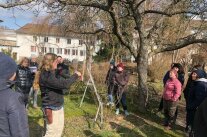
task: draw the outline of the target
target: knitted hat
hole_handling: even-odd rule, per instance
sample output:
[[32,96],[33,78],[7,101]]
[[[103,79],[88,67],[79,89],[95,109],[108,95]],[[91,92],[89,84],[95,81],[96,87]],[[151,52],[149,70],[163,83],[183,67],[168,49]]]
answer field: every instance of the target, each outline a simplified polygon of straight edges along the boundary
[[206,75],[205,71],[201,70],[202,69],[198,69],[192,72],[196,73],[198,76],[198,78],[205,78],[206,76]]
[[1,64],[0,71],[0,79],[5,80],[9,80],[13,75],[16,71],[17,70],[17,66],[14,60],[10,57],[1,52],[0,53],[0,66]]
[[120,67],[123,69],[124,69],[124,67],[123,63],[119,63],[117,66],[117,68]]
[[112,60],[110,61],[110,65],[111,65],[115,66],[115,62],[116,61]]

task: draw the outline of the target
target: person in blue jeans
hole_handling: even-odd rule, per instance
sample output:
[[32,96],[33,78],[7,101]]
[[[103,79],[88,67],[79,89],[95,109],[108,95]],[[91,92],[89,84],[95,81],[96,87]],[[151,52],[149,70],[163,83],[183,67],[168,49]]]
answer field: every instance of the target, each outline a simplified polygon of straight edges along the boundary
[[109,105],[114,106],[113,98],[113,94],[114,88],[113,78],[116,72],[116,68],[114,60],[113,59],[110,63],[110,67],[107,73],[107,74],[106,78],[105,83],[108,87],[108,100],[107,107]]
[[127,110],[126,94],[127,90],[127,86],[129,79],[129,74],[125,71],[124,70],[124,65],[121,63],[120,62],[117,66],[117,70],[113,78],[114,82],[114,90],[115,96],[116,102],[115,100],[116,108],[116,115],[118,115],[120,111],[119,112],[120,103],[120,101],[124,110],[125,116],[129,115],[128,111]]

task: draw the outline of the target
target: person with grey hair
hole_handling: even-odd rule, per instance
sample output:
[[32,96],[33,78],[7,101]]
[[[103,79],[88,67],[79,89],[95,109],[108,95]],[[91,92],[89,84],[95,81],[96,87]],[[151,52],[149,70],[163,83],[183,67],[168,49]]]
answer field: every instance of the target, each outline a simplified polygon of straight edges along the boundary
[[29,137],[29,131],[28,120],[24,104],[23,98],[20,93],[16,92],[13,92],[13,90],[11,87],[16,76],[16,72],[17,66],[14,60],[12,59],[8,56],[1,52],[0,53],[0,65],[1,63],[0,72],[0,137]]

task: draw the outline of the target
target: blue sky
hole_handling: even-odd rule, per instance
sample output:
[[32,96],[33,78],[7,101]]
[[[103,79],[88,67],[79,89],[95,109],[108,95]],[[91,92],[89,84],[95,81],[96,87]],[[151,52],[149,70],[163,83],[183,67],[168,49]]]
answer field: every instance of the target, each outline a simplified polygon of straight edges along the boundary
[[[0,7],[0,20],[2,20],[4,21],[0,23],[0,26],[5,26],[11,29],[17,29],[28,23],[30,23],[35,20],[39,17],[46,15],[46,12],[43,12],[46,10],[39,5],[35,6],[30,6],[17,7],[8,9],[4,9]],[[1,4],[4,0],[0,0]],[[37,14],[38,12],[38,16]]]

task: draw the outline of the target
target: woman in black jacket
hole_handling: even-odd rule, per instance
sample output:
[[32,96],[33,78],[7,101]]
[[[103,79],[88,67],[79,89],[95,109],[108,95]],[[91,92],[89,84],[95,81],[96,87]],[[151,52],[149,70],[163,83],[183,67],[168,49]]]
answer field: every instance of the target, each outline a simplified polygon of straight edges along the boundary
[[32,86],[32,74],[29,68],[29,59],[25,57],[20,61],[20,62],[17,68],[16,75],[16,80],[15,87],[16,91],[20,93],[24,96],[24,100],[25,106],[27,106],[29,97],[29,93]]
[[47,53],[44,57],[41,64],[42,64],[40,68],[40,77],[39,82],[41,93],[42,103],[42,107],[45,113],[46,113],[47,121],[47,129],[45,137],[50,137],[52,136],[57,137],[61,137],[64,126],[64,112],[63,107],[64,101],[63,94],[63,90],[66,89],[72,84],[81,76],[81,72],[77,72],[68,79],[64,79],[60,78],[56,75],[57,65],[58,64],[57,57],[55,54],[51,53]]

